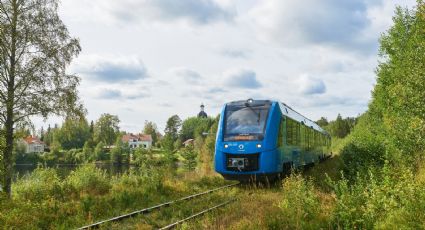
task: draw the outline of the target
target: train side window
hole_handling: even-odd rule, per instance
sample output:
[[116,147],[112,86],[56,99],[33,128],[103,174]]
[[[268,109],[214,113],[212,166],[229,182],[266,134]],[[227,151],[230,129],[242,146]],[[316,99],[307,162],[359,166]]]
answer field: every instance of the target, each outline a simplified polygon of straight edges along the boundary
[[285,119],[283,117],[280,121],[279,129],[278,134],[277,146],[280,147],[283,145],[284,127],[285,122],[284,124]]
[[301,138],[300,127],[300,123],[297,122],[296,125],[296,144],[299,146],[301,143]]
[[308,144],[308,149],[311,150],[313,146],[313,142],[314,138],[313,133],[311,128],[308,128],[308,141],[309,139]]
[[296,122],[294,120],[287,118],[286,121],[286,141],[288,145],[295,145],[296,143]]
[[287,118],[289,119],[286,119],[286,142],[288,145],[292,145],[292,124],[291,119]]

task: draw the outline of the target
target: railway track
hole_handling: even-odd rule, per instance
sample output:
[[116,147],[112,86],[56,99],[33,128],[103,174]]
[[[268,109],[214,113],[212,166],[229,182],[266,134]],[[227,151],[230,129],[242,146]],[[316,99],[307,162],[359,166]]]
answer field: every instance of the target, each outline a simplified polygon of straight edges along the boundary
[[[105,224],[115,222],[121,221],[128,218],[143,214],[147,214],[165,207],[169,207],[178,203],[185,201],[187,201],[207,195],[217,191],[232,187],[239,185],[239,183],[235,183],[233,184],[227,185],[212,189],[199,193],[191,195],[174,200],[156,205],[151,207],[146,208],[129,213],[104,220],[88,225],[78,228],[79,229],[93,229],[98,228]],[[197,213],[185,218],[170,224],[159,229],[169,229],[173,228],[182,223],[189,220],[200,216],[209,212],[213,210],[224,206],[230,203],[235,201],[237,199],[231,199],[224,202],[214,206],[205,209]]]

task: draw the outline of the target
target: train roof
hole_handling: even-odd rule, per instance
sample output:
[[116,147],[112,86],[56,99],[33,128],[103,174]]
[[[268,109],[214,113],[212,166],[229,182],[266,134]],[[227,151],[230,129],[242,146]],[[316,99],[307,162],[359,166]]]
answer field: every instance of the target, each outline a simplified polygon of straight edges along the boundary
[[288,117],[298,122],[302,123],[307,126],[312,128],[322,133],[329,135],[327,131],[322,128],[313,121],[305,117],[298,112],[293,109],[289,106],[284,103],[275,101],[278,103],[282,113],[283,114]]
[[329,135],[327,131],[326,131],[314,122],[311,120],[305,117],[298,112],[293,109],[289,106],[284,103],[278,101],[264,100],[257,100],[249,99],[247,100],[234,101],[232,102],[226,103],[226,105],[232,105],[241,106],[251,100],[251,102],[250,102],[253,106],[270,105],[273,103],[277,103],[278,104],[283,115],[284,115],[292,119],[316,130],[327,135]]

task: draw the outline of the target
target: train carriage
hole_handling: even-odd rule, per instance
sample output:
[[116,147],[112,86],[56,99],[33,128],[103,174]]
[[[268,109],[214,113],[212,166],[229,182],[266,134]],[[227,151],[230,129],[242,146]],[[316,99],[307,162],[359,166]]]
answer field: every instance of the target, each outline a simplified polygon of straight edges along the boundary
[[227,179],[232,179],[241,181],[271,179],[282,173],[286,173],[292,168],[297,168],[317,162],[329,156],[331,139],[329,134],[315,123],[295,111],[285,104],[276,101],[247,99],[246,101],[236,101],[225,104],[222,110],[217,135],[215,154],[215,170]]

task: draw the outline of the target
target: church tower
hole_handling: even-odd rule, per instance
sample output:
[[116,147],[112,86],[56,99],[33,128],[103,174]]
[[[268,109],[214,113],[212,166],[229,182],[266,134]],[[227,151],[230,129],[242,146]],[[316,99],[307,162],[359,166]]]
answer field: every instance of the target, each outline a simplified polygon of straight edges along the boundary
[[198,113],[198,117],[202,118],[206,118],[209,116],[205,113],[204,109],[205,107],[203,103],[202,103],[200,107],[201,109],[202,110]]

